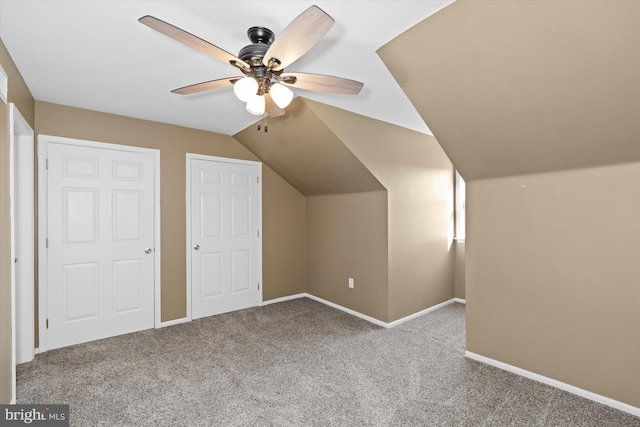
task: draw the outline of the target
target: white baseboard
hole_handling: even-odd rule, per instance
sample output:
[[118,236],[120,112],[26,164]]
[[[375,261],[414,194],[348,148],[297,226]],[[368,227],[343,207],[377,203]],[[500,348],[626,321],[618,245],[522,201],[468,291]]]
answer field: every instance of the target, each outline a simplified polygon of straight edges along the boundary
[[264,301],[259,305],[263,306],[281,302],[297,299],[306,297],[308,295],[305,293],[298,293],[300,294],[296,294],[282,297],[265,301]]
[[[300,298],[307,297],[308,294],[304,293],[297,294],[283,297],[261,302],[258,306],[263,306],[267,305],[286,301]],[[192,320],[186,317],[182,318],[160,323],[160,325],[156,329],[160,328],[188,322]]]
[[192,320],[187,317],[176,319],[170,321],[160,322],[160,324],[154,328],[157,329],[165,327],[166,327],[188,322]]
[[577,395],[585,398],[614,408],[631,414],[636,416],[640,416],[640,408],[582,389],[560,381],[534,373],[518,367],[467,351],[464,356],[470,359],[478,361],[516,374],[554,387]]
[[455,302],[454,298],[428,308],[421,311],[405,317],[394,321],[387,324],[386,328],[391,328],[401,324],[408,321],[424,315],[431,312],[439,309],[451,304]]
[[382,327],[387,328],[389,324],[369,316],[363,314],[356,311],[339,305],[331,302],[310,294],[305,294],[305,297],[316,301],[331,307],[342,311],[370,322]]
[[466,305],[466,299],[456,298],[454,298],[454,302],[464,304]]
[[[301,298],[308,298],[365,320],[384,328],[392,328],[412,319],[419,317],[455,302],[465,303],[465,300],[456,298],[451,299],[413,314],[389,323],[380,320],[366,315],[351,309],[342,306],[308,293],[301,293],[264,301],[259,306],[264,306]],[[160,323],[155,329],[167,327],[192,321],[187,317],[176,319]],[[35,355],[40,353],[39,348],[35,348]]]
[[[308,298],[365,320],[384,328],[392,328],[405,322],[416,318],[446,306],[455,302],[460,302],[464,303],[464,300],[454,298],[446,301],[413,314],[389,323],[380,320],[326,300],[308,293],[300,293],[264,301],[259,305],[262,306],[288,301],[301,298]],[[155,329],[161,328],[191,321],[185,317],[185,318],[177,319],[171,321],[163,322]]]
[[356,311],[323,299],[314,295],[308,294],[298,294],[302,297],[306,297],[308,298],[355,316],[384,328],[392,328],[405,322],[416,318],[436,310],[453,303],[454,299],[449,300],[400,319],[394,321],[389,323],[366,315]]

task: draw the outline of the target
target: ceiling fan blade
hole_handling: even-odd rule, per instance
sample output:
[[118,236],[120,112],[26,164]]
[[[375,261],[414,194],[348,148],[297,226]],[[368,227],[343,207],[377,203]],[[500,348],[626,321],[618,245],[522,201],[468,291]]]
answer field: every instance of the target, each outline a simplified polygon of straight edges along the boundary
[[359,94],[364,85],[363,83],[356,81],[343,78],[326,75],[302,73],[286,73],[279,77],[279,82],[295,88],[337,94],[346,94],[355,95]]
[[165,35],[190,47],[198,50],[215,58],[228,63],[241,69],[250,69],[249,64],[230,53],[196,36],[166,22],[152,16],[147,15],[139,19],[139,22]]
[[265,109],[267,113],[270,117],[276,117],[281,116],[285,114],[285,110],[280,108],[278,105],[276,105],[271,96],[269,93],[265,93]]
[[[335,20],[315,5],[309,8],[292,21],[274,41],[270,46],[265,55],[263,60],[265,65],[270,66],[274,70],[279,71],[294,62],[314,46],[329,30],[334,25]],[[271,58],[276,58],[279,62],[269,64]]]
[[237,81],[244,77],[228,77],[199,83],[187,86],[172,90],[171,92],[182,95],[192,94],[220,88],[224,87],[231,86]]

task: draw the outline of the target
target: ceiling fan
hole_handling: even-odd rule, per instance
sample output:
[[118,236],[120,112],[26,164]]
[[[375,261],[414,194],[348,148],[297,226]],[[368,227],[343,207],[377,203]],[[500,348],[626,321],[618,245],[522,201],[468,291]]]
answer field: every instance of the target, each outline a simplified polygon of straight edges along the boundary
[[272,117],[284,115],[286,106],[293,100],[293,93],[288,87],[337,94],[358,94],[364,86],[362,82],[327,75],[303,73],[285,73],[284,69],[310,50],[329,30],[336,21],[315,5],[310,7],[291,22],[276,39],[272,31],[264,27],[252,27],[246,32],[252,43],[242,48],[236,56],[196,36],[166,22],[149,15],[140,18],[139,22],[186,45],[232,65],[240,70],[244,75],[211,80],[175,89],[172,93],[186,95],[226,87],[233,85],[237,97],[246,103],[246,110],[252,114],[261,115],[266,111]]

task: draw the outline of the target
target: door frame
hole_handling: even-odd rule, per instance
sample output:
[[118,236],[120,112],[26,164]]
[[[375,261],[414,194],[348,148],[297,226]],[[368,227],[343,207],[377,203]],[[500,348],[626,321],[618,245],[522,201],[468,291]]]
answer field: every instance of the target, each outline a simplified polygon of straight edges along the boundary
[[154,249],[154,328],[160,328],[161,314],[160,310],[161,304],[161,245],[160,200],[160,150],[156,149],[116,144],[40,134],[38,138],[38,254],[38,304],[39,346],[36,352],[41,353],[48,350],[48,339],[46,321],[48,314],[48,255],[46,246],[48,217],[48,208],[47,204],[48,196],[47,156],[49,143],[57,143],[75,146],[116,150],[149,154],[153,154],[154,164]]
[[185,190],[186,200],[186,264],[187,311],[186,321],[192,321],[192,315],[191,258],[192,251],[191,230],[191,160],[200,160],[211,161],[241,165],[255,166],[257,170],[258,183],[257,192],[257,208],[258,212],[257,219],[257,227],[259,235],[257,245],[258,249],[257,276],[259,283],[259,292],[257,306],[261,305],[263,301],[263,296],[262,239],[263,235],[262,230],[262,162],[229,158],[200,154],[190,153],[186,153],[186,186]]
[[[14,104],[9,103],[9,147],[10,155],[9,166],[10,228],[11,261],[17,259],[18,262],[11,262],[11,311],[12,333],[12,402],[15,403],[16,393],[16,365],[34,359],[34,272],[35,220],[34,201],[35,197],[34,176],[34,131]],[[22,220],[17,224],[20,229],[16,236],[16,208]],[[16,186],[20,197],[16,195]]]

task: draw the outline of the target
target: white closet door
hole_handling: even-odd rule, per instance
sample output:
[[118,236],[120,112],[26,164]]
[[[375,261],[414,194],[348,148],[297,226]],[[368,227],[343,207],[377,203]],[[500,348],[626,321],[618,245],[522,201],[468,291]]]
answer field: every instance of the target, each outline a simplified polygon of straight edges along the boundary
[[150,328],[154,326],[154,162],[153,154],[53,143],[48,144],[48,349],[56,348]]
[[258,194],[259,188],[259,166],[252,164],[241,164],[192,158],[189,162],[190,176],[190,220],[191,264],[190,269],[192,300],[192,315],[194,319],[255,306],[260,302],[259,279],[261,275],[259,224]]

